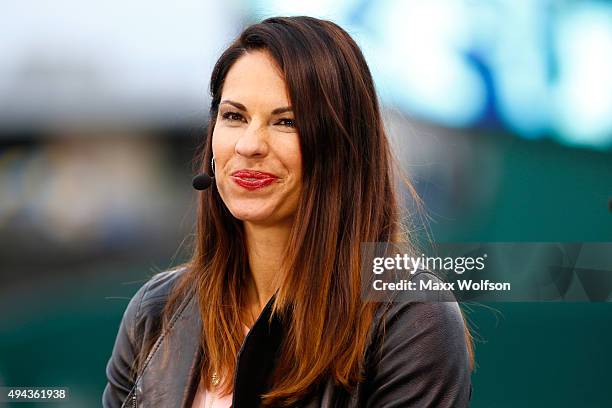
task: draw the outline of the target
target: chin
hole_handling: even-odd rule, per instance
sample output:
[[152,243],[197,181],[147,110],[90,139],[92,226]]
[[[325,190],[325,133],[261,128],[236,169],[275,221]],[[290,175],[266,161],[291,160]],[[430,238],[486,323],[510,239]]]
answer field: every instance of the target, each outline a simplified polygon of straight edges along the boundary
[[241,221],[251,222],[256,223],[263,223],[270,218],[268,215],[257,214],[249,213],[243,213],[237,212],[239,213],[232,213],[234,217]]
[[272,211],[267,210],[261,205],[251,205],[246,206],[240,205],[230,206],[229,209],[233,216],[238,219],[242,221],[259,222],[264,222],[269,221],[272,217]]

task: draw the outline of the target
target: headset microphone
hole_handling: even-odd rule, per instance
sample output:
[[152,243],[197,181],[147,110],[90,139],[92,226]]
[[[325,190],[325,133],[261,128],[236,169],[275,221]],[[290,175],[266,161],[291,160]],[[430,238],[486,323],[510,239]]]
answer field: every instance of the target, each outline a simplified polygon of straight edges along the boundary
[[199,190],[204,190],[210,187],[212,183],[214,178],[205,173],[201,173],[194,177],[192,181],[192,185],[194,189]]

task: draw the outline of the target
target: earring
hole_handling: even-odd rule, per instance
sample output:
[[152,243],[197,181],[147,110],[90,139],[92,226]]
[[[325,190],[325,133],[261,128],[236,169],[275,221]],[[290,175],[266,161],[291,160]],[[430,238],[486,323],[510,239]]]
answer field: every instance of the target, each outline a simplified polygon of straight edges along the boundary
[[214,154],[211,160],[211,166],[212,176],[214,176],[215,172],[215,161]]

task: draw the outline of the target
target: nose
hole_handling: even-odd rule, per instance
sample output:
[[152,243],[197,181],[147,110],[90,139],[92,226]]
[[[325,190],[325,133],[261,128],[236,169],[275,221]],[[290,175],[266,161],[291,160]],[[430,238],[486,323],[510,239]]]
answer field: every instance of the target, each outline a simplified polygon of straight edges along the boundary
[[237,154],[247,157],[262,157],[268,154],[267,133],[264,125],[260,125],[257,121],[252,121],[238,140],[235,146],[235,150]]

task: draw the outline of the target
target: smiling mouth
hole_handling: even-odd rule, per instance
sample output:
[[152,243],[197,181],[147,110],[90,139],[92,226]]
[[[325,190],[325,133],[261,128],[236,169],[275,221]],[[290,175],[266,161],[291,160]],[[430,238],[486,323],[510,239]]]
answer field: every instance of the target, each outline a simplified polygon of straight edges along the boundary
[[268,186],[278,179],[275,175],[268,173],[258,171],[246,170],[240,170],[232,173],[232,178],[237,185],[248,190],[257,190]]

